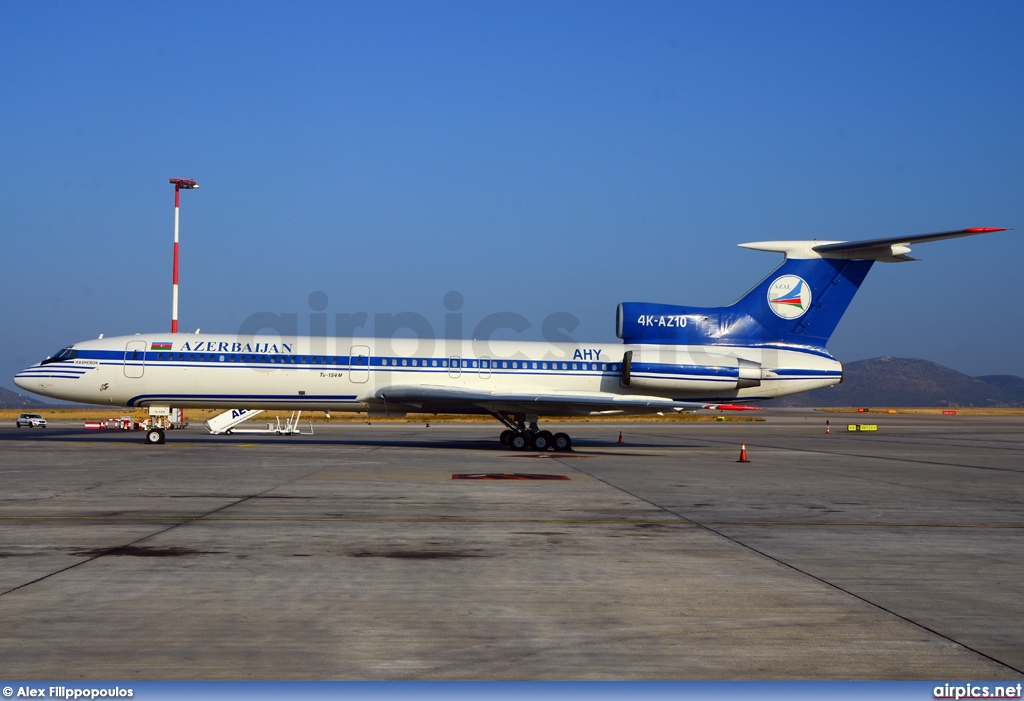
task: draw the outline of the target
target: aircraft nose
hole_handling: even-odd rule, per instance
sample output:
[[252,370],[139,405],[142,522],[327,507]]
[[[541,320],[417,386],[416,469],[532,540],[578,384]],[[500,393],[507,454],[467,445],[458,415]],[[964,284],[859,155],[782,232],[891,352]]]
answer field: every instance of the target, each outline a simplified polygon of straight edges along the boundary
[[33,368],[27,368],[14,377],[14,384],[18,387],[29,391],[33,391],[38,387],[38,383],[33,381],[33,379],[29,371]]

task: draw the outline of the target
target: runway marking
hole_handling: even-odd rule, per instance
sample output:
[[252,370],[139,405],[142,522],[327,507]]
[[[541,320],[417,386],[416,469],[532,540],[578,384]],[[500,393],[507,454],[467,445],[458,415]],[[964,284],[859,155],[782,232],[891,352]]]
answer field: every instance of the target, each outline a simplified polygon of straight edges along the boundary
[[889,528],[943,528],[956,529],[961,528],[984,529],[1024,529],[1024,524],[962,524],[898,523],[850,522],[765,521],[693,521],[700,525],[743,525],[766,526],[803,526],[826,527],[856,527],[861,528],[866,527]]
[[570,524],[645,525],[688,526],[692,524],[679,520],[619,519],[463,519],[430,517],[416,518],[326,517],[256,517],[200,516],[117,518],[98,516],[0,516],[0,521],[30,520],[35,521],[106,521],[116,523],[147,522],[192,522],[207,521],[230,522],[343,522],[366,523],[421,523],[508,524],[537,523],[542,524]]
[[[713,526],[727,524],[716,524],[710,521],[702,522],[691,519],[676,509],[666,507],[590,473],[580,467],[565,465],[605,484],[610,487],[682,520],[777,564],[818,582],[827,587],[832,588],[909,624],[934,635],[1019,674],[1024,674],[1023,670],[984,652],[973,646],[952,637],[924,623],[855,592],[850,588],[828,580],[822,576],[817,575],[763,549],[750,544]],[[1010,526],[1015,529],[1022,526]]]
[[504,473],[457,473],[452,475],[452,480],[508,480],[513,481],[517,480],[556,481],[568,481],[570,478],[564,475],[552,474],[528,473],[515,473],[508,472]]
[[[235,500],[211,510],[197,517],[190,517],[174,519],[159,519],[170,524],[152,533],[139,537],[128,543],[105,549],[92,556],[38,577],[0,592],[0,597],[4,596],[85,565],[120,550],[136,546],[145,541],[223,511],[252,499],[257,498],[298,479],[292,479],[256,493],[236,498]],[[0,519],[7,520],[12,517],[0,517]]]
[[502,456],[507,458],[532,459],[564,459],[587,458],[598,457],[595,455],[563,455],[555,456],[543,454],[538,454],[534,455],[510,455]]
[[727,520],[699,521],[695,520],[609,519],[491,519],[416,517],[398,518],[345,517],[326,516],[322,517],[224,516],[141,516],[137,517],[81,516],[30,516],[0,516],[0,521],[103,521],[117,523],[148,522],[192,522],[205,521],[228,522],[342,522],[365,523],[425,523],[512,524],[521,523],[619,525],[716,526],[730,525],[741,526],[757,526],[851,528],[931,528],[954,529],[1024,529],[1024,524],[971,524],[860,522],[784,521],[751,521]]
[[[773,445],[765,443],[748,443],[748,447],[785,452],[787,451],[853,458],[900,462],[919,464],[1014,473],[1019,474],[1024,473],[1021,469],[943,462],[935,460],[926,460],[896,455],[863,454],[855,452],[845,452],[838,450],[828,450],[817,448],[811,448]],[[722,439],[716,439],[698,438],[704,442],[719,445],[734,445],[735,442]],[[669,436],[650,434],[660,438],[670,438]],[[677,446],[658,446],[671,449]]]

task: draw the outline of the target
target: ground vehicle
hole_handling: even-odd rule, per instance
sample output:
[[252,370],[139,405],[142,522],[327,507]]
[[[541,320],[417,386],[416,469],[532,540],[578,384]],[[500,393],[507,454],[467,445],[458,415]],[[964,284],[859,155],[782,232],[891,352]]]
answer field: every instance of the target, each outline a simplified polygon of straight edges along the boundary
[[32,413],[22,413],[16,421],[17,428],[21,428],[22,426],[35,427],[40,427],[45,428],[47,424],[45,419],[41,415]]

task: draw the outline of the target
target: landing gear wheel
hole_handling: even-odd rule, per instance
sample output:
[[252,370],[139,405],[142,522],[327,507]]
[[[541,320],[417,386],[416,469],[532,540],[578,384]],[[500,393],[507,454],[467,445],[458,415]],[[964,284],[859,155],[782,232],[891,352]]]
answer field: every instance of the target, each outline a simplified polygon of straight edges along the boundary
[[558,452],[566,452],[572,450],[572,444],[570,436],[564,433],[558,433],[553,435],[552,443],[553,449]]
[[529,442],[526,435],[522,433],[515,433],[511,438],[509,444],[510,447],[515,450],[525,450],[529,447]]
[[515,432],[507,429],[502,431],[499,438],[500,444],[504,447],[509,447],[511,439]]
[[552,443],[553,437],[551,433],[547,431],[541,431],[531,436],[530,444],[532,449],[542,452],[548,450]]
[[146,435],[146,442],[149,444],[161,444],[165,443],[165,432],[161,429],[150,429]]

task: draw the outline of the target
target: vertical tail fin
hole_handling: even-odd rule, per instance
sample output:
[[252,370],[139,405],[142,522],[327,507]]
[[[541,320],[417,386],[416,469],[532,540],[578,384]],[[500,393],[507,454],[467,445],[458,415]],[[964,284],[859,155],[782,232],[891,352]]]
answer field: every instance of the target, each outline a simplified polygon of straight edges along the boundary
[[915,260],[908,256],[911,244],[1006,230],[991,228],[976,228],[906,237],[853,242],[811,241],[775,241],[741,244],[744,248],[785,253],[784,263],[734,304],[723,307],[709,308],[641,303],[624,303],[619,305],[617,316],[617,333],[627,343],[696,345],[787,346],[826,352],[826,344],[875,261],[900,262]]
[[819,258],[801,259],[787,258],[784,263],[742,298],[731,305],[720,308],[720,340],[731,345],[756,345],[777,344],[824,349],[829,339],[873,264],[874,260],[846,260]]

